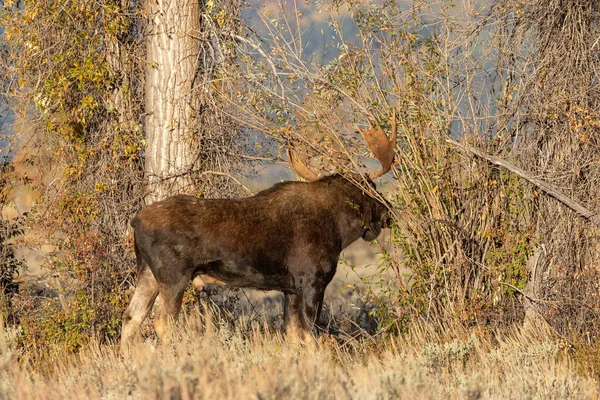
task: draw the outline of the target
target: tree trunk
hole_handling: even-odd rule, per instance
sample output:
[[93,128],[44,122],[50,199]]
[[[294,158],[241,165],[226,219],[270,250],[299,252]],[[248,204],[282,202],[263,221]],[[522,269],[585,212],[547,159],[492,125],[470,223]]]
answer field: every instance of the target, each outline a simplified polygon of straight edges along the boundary
[[[597,161],[600,155],[600,123],[597,112],[600,106],[600,91],[597,83],[598,59],[597,39],[600,32],[600,3],[565,0],[538,0],[526,4],[525,13],[528,22],[535,30],[538,40],[536,56],[536,69],[535,84],[531,86],[532,100],[527,110],[535,125],[534,133],[520,144],[531,164],[523,167],[558,188],[563,194],[588,208],[584,213],[596,225],[598,217],[593,211],[600,210],[599,165]],[[597,283],[600,272],[597,267],[600,257],[598,250],[598,226],[586,223],[560,204],[542,195],[537,201],[536,217],[537,247],[530,261],[530,280],[525,291],[537,301],[526,302],[527,317],[541,315],[561,334],[590,332],[600,318],[594,306],[599,300]],[[573,208],[580,216],[582,208]]]
[[193,161],[193,143],[192,134],[194,115],[197,108],[191,89],[196,72],[200,44],[197,38],[200,27],[199,0],[147,0],[148,23],[147,32],[147,59],[145,96],[146,116],[145,120],[146,140],[145,168],[150,193],[147,199],[147,204],[171,194],[192,189],[193,182],[190,172]]

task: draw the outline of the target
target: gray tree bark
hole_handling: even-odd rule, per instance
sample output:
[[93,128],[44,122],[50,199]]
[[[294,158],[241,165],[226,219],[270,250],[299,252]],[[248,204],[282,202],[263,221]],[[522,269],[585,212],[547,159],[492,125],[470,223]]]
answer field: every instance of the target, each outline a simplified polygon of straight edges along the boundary
[[[582,2],[545,0],[527,3],[528,22],[535,31],[539,41],[535,59],[536,71],[535,84],[531,86],[532,99],[527,111],[535,124],[533,134],[524,140],[521,147],[530,163],[526,168],[537,175],[552,180],[552,184],[573,200],[571,208],[595,224],[591,226],[573,215],[562,206],[543,196],[539,198],[536,211],[537,246],[530,262],[530,281],[525,289],[537,300],[526,304],[526,317],[540,315],[555,329],[563,334],[589,331],[599,318],[598,313],[591,306],[599,301],[596,281],[599,258],[597,228],[600,224],[600,218],[595,211],[600,210],[598,177],[600,170],[597,162],[600,152],[597,144],[598,128],[588,121],[597,117],[592,110],[598,110],[600,105],[600,92],[597,84],[598,56],[596,44],[600,27],[600,3],[596,1]],[[588,113],[594,117],[585,117]]]
[[199,0],[147,0],[148,23],[147,32],[147,58],[145,96],[146,115],[145,122],[146,139],[145,168],[150,193],[146,201],[150,203],[172,194],[192,189],[193,183],[189,172],[193,163],[193,131],[196,106],[191,90],[197,69],[197,63],[200,46],[197,38],[200,27]]

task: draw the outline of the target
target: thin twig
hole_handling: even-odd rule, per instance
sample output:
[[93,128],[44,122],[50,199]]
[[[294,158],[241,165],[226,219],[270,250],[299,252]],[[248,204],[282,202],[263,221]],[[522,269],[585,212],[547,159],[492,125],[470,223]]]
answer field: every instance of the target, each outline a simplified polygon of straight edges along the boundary
[[229,173],[214,171],[203,171],[200,175],[200,176],[205,175],[212,174],[210,175],[222,176],[226,177],[232,180],[245,190],[251,195],[254,195],[254,192],[247,187],[243,184],[236,178],[230,174]]
[[261,54],[265,60],[269,65],[272,71],[273,75],[281,89],[281,98],[285,98],[285,88],[280,79],[279,74],[276,67],[270,58],[261,48],[259,45],[242,36],[234,34],[231,34],[231,38],[232,37],[246,44],[254,49]]

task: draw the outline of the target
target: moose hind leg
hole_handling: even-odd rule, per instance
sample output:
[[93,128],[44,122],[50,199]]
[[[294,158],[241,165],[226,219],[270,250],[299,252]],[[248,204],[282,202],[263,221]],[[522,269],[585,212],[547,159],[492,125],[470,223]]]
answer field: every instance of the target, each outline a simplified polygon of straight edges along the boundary
[[184,292],[189,282],[189,278],[184,278],[182,277],[173,284],[167,285],[161,285],[159,291],[159,301],[156,320],[154,325],[158,337],[162,343],[169,343],[171,336],[171,328],[177,319],[180,311]]
[[143,266],[138,273],[135,292],[127,309],[124,313],[122,319],[121,346],[124,348],[129,344],[137,332],[141,324],[147,316],[151,309],[159,292],[156,280],[148,266]]

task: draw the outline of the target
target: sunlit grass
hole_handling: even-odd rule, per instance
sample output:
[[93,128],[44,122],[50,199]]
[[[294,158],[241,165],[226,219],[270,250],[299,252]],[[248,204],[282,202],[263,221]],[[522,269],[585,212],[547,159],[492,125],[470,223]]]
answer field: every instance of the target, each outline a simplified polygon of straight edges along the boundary
[[277,332],[272,332],[256,321],[240,321],[236,324],[217,318],[205,318],[199,313],[194,313],[181,323],[171,345],[157,345],[151,339],[135,344],[128,355],[122,357],[117,346],[98,346],[89,348],[77,356],[67,356],[34,368],[27,361],[27,357],[19,353],[15,344],[16,332],[3,328],[0,337],[0,398],[33,399],[97,399],[145,398],[218,399],[269,399],[292,398],[320,399],[465,398],[595,398],[599,395],[597,383],[591,377],[583,376],[567,353],[562,350],[560,344],[542,329],[516,330],[500,335],[454,327],[443,333],[426,324],[417,325],[407,336],[348,342],[329,336],[321,336],[316,344],[290,344]]

